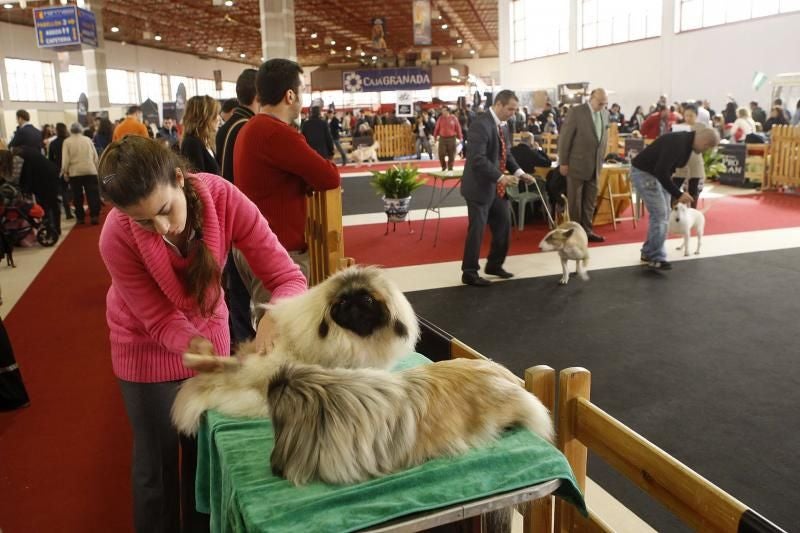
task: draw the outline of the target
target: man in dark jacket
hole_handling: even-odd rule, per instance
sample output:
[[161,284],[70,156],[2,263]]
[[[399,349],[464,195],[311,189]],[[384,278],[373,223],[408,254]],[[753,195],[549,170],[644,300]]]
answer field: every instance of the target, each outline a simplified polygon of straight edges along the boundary
[[25,109],[21,109],[16,112],[16,118],[18,126],[13,137],[8,146],[9,148],[20,147],[28,147],[37,150],[41,152],[43,144],[42,133],[30,123],[30,115]]
[[348,160],[346,153],[342,147],[340,140],[340,136],[343,131],[342,123],[341,122],[334,112],[329,111],[327,115],[328,116],[330,131],[333,143],[333,144],[340,154],[342,159],[342,166],[345,166]]
[[[221,174],[225,179],[236,184],[234,173],[234,147],[241,128],[260,110],[256,97],[256,82],[257,70],[248,68],[239,75],[236,84],[236,89],[238,105],[234,108],[229,118],[219,129],[216,136],[216,155]],[[229,322],[232,344],[238,344],[255,337],[255,331],[252,326],[250,306],[251,297],[248,288],[243,282],[234,262],[233,251],[229,254],[224,270],[223,280],[229,311]]]
[[719,136],[714,128],[704,128],[696,131],[668,133],[661,136],[648,146],[632,161],[631,178],[638,196],[643,199],[649,215],[649,222],[647,238],[641,249],[641,261],[647,263],[650,268],[658,270],[668,270],[672,267],[666,260],[665,242],[667,234],[669,216],[673,199],[690,206],[694,198],[688,193],[682,192],[672,180],[675,169],[686,165],[692,152],[701,153],[719,144]]
[[60,211],[58,199],[60,170],[48,159],[42,153],[39,148],[23,147],[15,147],[13,154],[19,156],[24,160],[20,178],[20,188],[24,194],[33,194],[37,203],[45,210],[45,220],[49,221],[50,226],[59,236],[61,232]]
[[511,140],[506,121],[513,119],[518,106],[518,98],[511,90],[503,90],[498,93],[490,110],[478,116],[471,125],[468,133],[467,154],[461,185],[461,192],[466,201],[468,209],[468,227],[462,265],[462,283],[475,286],[487,286],[492,283],[478,274],[480,250],[485,227],[488,222],[492,236],[492,241],[484,273],[506,279],[514,276],[502,268],[509,248],[510,216],[509,203],[505,193],[505,187],[517,184],[520,178],[529,183],[534,179],[520,168],[511,153]]
[[321,115],[321,110],[319,106],[315,106],[311,108],[311,114],[308,120],[303,123],[301,131],[310,146],[325,159],[331,159],[333,155],[333,141],[330,129],[328,125]]

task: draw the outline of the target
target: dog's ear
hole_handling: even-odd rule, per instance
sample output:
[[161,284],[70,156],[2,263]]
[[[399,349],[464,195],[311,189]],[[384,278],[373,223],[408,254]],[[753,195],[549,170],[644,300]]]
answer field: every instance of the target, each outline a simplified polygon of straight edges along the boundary
[[398,319],[394,321],[393,328],[395,333],[398,337],[405,338],[408,336],[408,329],[406,325]]
[[326,319],[324,318],[323,318],[318,328],[318,333],[320,338],[322,339],[326,338],[329,332],[329,325]]
[[574,232],[574,229],[568,229],[570,230],[563,231],[563,233],[562,234],[565,240],[570,238]]

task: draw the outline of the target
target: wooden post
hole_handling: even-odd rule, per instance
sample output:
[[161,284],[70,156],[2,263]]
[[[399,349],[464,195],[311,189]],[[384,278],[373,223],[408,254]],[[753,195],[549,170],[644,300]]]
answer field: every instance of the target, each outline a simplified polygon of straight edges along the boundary
[[316,285],[338,270],[352,264],[353,260],[344,256],[341,195],[341,188],[331,190],[315,192],[307,201],[306,239],[309,250],[309,285]]
[[[545,365],[539,365],[525,370],[525,389],[534,395],[548,408],[553,418],[555,405],[555,369]],[[532,502],[524,516],[524,522],[523,529],[524,533],[551,533],[553,525],[553,496],[548,496]]]
[[[561,371],[559,378],[558,403],[557,447],[565,456],[572,467],[575,478],[580,489],[585,495],[587,460],[587,448],[577,439],[576,434],[577,398],[584,398],[588,400],[590,396],[590,372],[584,368],[578,367],[572,367]],[[570,531],[575,511],[571,505],[557,499],[555,517],[555,529],[557,533]]]

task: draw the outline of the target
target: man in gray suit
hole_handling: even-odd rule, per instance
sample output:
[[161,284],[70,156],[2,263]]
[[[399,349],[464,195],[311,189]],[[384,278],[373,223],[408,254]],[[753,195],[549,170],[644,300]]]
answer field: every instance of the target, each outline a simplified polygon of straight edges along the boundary
[[492,283],[478,274],[480,249],[485,227],[488,222],[493,237],[484,273],[506,279],[514,276],[504,270],[503,265],[509,248],[510,216],[509,202],[505,194],[505,186],[515,186],[520,178],[531,184],[533,178],[520,169],[511,152],[512,139],[506,121],[514,117],[518,106],[518,98],[511,90],[503,90],[498,93],[491,108],[486,112],[479,114],[471,124],[468,132],[467,155],[461,185],[461,192],[467,203],[469,223],[462,264],[462,283],[475,286],[487,286]]
[[591,92],[589,103],[573,107],[568,113],[558,138],[558,157],[561,174],[567,177],[567,191],[570,219],[581,224],[586,231],[589,242],[603,242],[605,238],[593,232],[592,223],[597,200],[598,187],[597,183],[607,149],[608,139],[608,113],[606,109],[608,98],[605,90],[599,87]]

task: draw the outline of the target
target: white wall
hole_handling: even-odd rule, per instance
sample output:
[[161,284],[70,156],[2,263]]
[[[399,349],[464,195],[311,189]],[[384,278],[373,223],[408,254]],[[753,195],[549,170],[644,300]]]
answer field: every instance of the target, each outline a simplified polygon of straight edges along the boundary
[[[36,37],[32,27],[11,24],[0,22],[0,77],[2,77],[2,93],[5,99],[0,102],[0,111],[5,120],[0,120],[0,136],[7,138],[16,127],[15,112],[17,108],[24,108],[30,111],[34,124],[61,122],[69,123],[77,119],[76,103],[48,102],[17,102],[8,100],[8,90],[3,63],[4,57],[22,59],[57,62],[56,52],[51,49],[39,49],[36,45]],[[235,81],[243,69],[255,65],[216,59],[202,59],[194,55],[178,53],[159,49],[105,41],[106,68],[129,70],[139,72],[150,72],[213,79],[213,70],[222,70],[222,80]],[[81,52],[70,52],[70,64],[83,65],[83,60]],[[124,106],[112,106],[109,110],[111,117],[115,118],[122,115]],[[56,83],[60,82],[56,73]]]
[[589,81],[592,87],[604,87],[612,92],[609,97],[610,102],[620,102],[624,113],[629,114],[637,104],[646,106],[655,102],[660,94],[667,94],[669,101],[708,99],[719,112],[727,102],[730,93],[741,106],[755,99],[766,109],[770,99],[771,86],[766,82],[758,92],[751,87],[755,71],[765,72],[770,79],[779,73],[800,71],[800,59],[796,53],[800,48],[800,12],[674,34],[675,0],[663,0],[662,37],[581,51],[577,51],[576,26],[577,0],[571,0],[571,23],[570,53],[527,61],[510,63],[509,0],[499,0],[500,55],[500,76],[502,86],[514,89],[534,89],[555,88],[559,83]]

